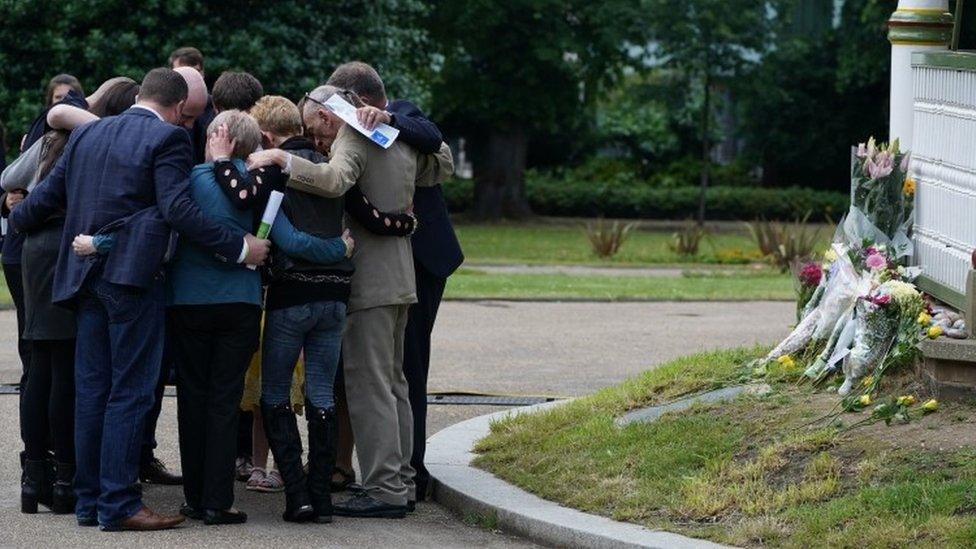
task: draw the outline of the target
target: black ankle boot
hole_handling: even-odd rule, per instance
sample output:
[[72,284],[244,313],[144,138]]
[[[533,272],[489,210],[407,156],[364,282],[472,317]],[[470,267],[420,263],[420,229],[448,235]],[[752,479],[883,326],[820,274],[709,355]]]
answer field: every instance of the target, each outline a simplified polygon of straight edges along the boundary
[[30,514],[37,513],[38,503],[51,508],[52,500],[52,479],[48,471],[47,460],[29,460],[25,460],[21,494],[21,512]]
[[52,503],[51,510],[56,514],[73,514],[75,510],[76,499],[73,482],[75,471],[75,464],[59,463],[56,466],[56,479],[53,485],[52,494]]
[[309,456],[308,489],[315,512],[314,521],[318,523],[332,523],[333,510],[331,496],[331,480],[335,464],[337,447],[337,420],[334,408],[325,409],[316,407],[306,400],[306,415],[308,423],[309,445]]
[[262,402],[261,406],[265,433],[277,467],[285,483],[286,499],[286,509],[282,519],[291,522],[307,522],[313,518],[314,512],[310,500],[301,458],[302,446],[295,415],[288,404],[272,405]]

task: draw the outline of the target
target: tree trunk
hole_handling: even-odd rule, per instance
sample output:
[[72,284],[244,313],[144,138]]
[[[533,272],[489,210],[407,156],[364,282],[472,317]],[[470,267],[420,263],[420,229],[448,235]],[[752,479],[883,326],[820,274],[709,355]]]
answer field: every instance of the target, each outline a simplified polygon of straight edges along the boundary
[[710,115],[710,79],[707,71],[704,76],[704,83],[703,90],[704,96],[701,117],[702,155],[702,163],[700,175],[700,186],[697,222],[699,226],[703,226],[705,221],[706,209],[706,194],[709,183],[710,155],[710,141],[709,137]]
[[487,138],[487,144],[480,159],[474,164],[475,193],[473,214],[477,219],[493,220],[503,218],[522,218],[532,214],[526,196],[524,179],[528,142],[528,138],[523,130],[507,131],[492,131]]

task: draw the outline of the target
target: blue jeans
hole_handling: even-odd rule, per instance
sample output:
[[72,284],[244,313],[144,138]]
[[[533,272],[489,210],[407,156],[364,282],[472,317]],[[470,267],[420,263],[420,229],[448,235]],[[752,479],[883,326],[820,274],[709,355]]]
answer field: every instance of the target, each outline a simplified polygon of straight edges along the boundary
[[321,301],[280,309],[270,310],[266,314],[262,351],[262,401],[272,405],[288,403],[294,368],[300,353],[304,348],[305,386],[306,399],[316,407],[326,409],[334,407],[333,387],[340,354],[342,337],[346,318],[346,303],[335,301]]
[[140,510],[143,505],[138,478],[139,461],[146,416],[154,401],[154,389],[160,373],[164,320],[164,294],[162,281],[158,279],[150,290],[142,290],[105,282],[97,271],[91,274],[79,293],[77,319],[75,432],[76,458],[75,490],[78,497],[76,511],[79,519],[96,518],[103,528],[111,528]]

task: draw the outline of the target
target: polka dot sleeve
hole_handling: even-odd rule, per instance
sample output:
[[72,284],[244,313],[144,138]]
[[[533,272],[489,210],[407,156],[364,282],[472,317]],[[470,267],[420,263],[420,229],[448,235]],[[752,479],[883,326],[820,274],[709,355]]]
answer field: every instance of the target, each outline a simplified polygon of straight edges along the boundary
[[357,183],[346,192],[344,206],[347,213],[372,233],[384,236],[410,236],[415,232],[418,225],[416,217],[412,213],[395,214],[381,211],[370,202]]
[[257,208],[262,211],[272,190],[283,190],[288,177],[276,166],[271,166],[241,173],[231,160],[222,160],[214,163],[214,173],[218,185],[230,201],[239,209],[248,209]]

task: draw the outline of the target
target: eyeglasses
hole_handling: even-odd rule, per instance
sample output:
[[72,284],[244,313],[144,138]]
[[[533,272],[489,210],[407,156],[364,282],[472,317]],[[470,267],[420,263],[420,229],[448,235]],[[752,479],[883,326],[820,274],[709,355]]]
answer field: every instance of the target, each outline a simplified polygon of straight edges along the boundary
[[308,93],[305,93],[302,101],[299,107],[304,107],[304,101],[311,101],[326,108],[329,108],[325,103],[314,98]]
[[[304,113],[304,106],[306,101],[310,101],[325,108],[331,112],[332,108],[325,103],[312,97],[309,93],[305,93],[304,96],[298,105],[299,112]],[[351,90],[341,89],[336,92],[336,93],[344,97],[350,103],[355,104]],[[307,138],[314,138],[314,136],[310,135],[307,127],[304,123],[304,115],[302,117],[302,127],[303,135]]]

